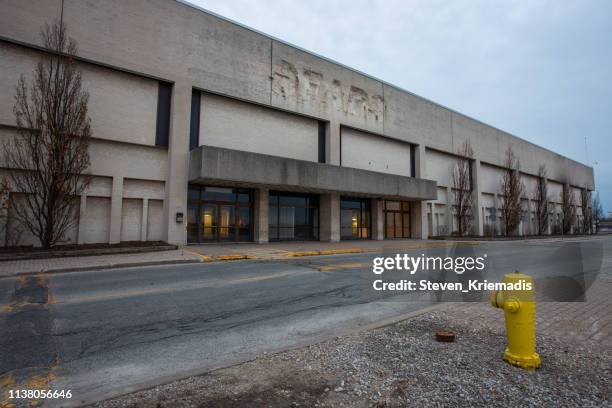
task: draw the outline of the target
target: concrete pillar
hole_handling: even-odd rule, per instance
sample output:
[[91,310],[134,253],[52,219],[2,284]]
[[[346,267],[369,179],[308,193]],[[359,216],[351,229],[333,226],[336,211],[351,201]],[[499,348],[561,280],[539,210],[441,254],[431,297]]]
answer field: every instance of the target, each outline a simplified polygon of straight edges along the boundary
[[472,177],[472,195],[473,211],[472,209],[473,217],[473,224],[472,228],[474,235],[483,236],[483,214],[481,210],[482,204],[481,183],[482,185],[481,168],[481,164],[479,159],[472,160],[472,169],[471,173]]
[[[426,201],[420,202],[411,202],[411,219],[412,238],[428,239],[427,210]],[[416,178],[426,178],[426,151],[424,143],[419,145],[415,146],[415,162]]]
[[143,241],[147,241],[148,229],[148,199],[144,198],[142,202],[142,212],[141,225],[140,240]]
[[86,228],[86,217],[87,199],[87,195],[83,193],[80,197],[79,214],[78,225],[77,244],[85,244]]
[[329,194],[320,194],[320,240],[323,241],[336,242],[340,241],[340,195],[337,193],[333,193]]
[[123,182],[123,176],[114,176],[112,186],[110,221],[110,227],[109,242],[110,244],[119,243],[121,239],[122,206]]
[[171,106],[170,128],[168,154],[168,169],[166,187],[166,195],[164,203],[164,237],[167,242],[183,246],[186,240],[185,215],[183,223],[177,223],[175,213],[180,212],[186,215],[187,201],[189,154],[189,135],[192,89],[190,82],[176,81],[173,87]]
[[255,190],[254,215],[254,242],[261,243],[267,243],[269,240],[269,190],[265,188],[260,188]]
[[331,121],[328,126],[326,138],[326,163],[336,165],[341,165],[341,130],[339,122]]
[[383,208],[384,204],[384,200],[373,198],[371,201],[371,224],[372,232],[371,236],[372,240],[384,240],[384,213]]

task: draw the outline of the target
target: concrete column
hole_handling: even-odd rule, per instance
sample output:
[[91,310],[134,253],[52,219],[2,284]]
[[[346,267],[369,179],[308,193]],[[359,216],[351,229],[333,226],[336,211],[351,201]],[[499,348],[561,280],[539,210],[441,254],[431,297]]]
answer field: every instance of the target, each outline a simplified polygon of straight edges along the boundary
[[337,193],[333,193],[329,194],[320,194],[320,240],[323,241],[336,242],[340,241],[340,195]]
[[86,226],[86,215],[87,199],[87,195],[83,193],[80,197],[79,214],[78,226],[77,243],[80,244],[85,244]]
[[119,243],[121,239],[122,206],[123,180],[123,176],[114,176],[113,178],[111,202],[111,214],[110,227],[109,242],[110,244]]
[[479,159],[472,160],[472,198],[473,208],[472,212],[474,216],[472,230],[475,235],[482,236],[484,231],[483,226],[483,217],[481,209],[482,205],[481,182],[482,184],[481,175],[481,164]]
[[269,190],[264,188],[260,188],[255,191],[254,214],[254,241],[258,243],[267,243],[269,240]]
[[[427,210],[427,205],[425,201],[420,202],[411,202],[411,221],[412,237],[423,239],[428,239]],[[419,145],[415,146],[415,162],[416,178],[426,178],[426,151],[424,143]]]
[[164,203],[164,236],[167,242],[183,246],[186,240],[185,220],[181,223],[177,223],[175,215],[178,211],[186,215],[187,201],[188,175],[189,159],[189,134],[192,88],[190,82],[176,81],[173,88],[171,107],[170,129],[168,155],[168,169],[166,187],[166,195]]
[[148,229],[148,199],[144,198],[142,202],[142,214],[141,225],[140,240],[143,241],[147,241]]
[[372,240],[384,240],[384,214],[383,210],[384,200],[373,198],[371,201],[371,220],[372,236]]
[[336,165],[341,165],[341,148],[340,123],[335,121],[330,121],[327,131],[326,144],[326,163]]

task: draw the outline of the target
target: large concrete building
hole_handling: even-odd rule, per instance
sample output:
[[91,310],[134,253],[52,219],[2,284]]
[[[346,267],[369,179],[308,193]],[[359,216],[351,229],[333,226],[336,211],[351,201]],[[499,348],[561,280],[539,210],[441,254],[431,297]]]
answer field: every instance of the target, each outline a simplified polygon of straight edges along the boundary
[[[230,241],[316,240],[417,238],[450,233],[457,227],[452,204],[451,170],[459,148],[468,138],[475,152],[472,169],[475,210],[474,234],[483,234],[499,224],[500,186],[505,152],[510,145],[521,162],[521,175],[525,185],[524,212],[520,233],[533,233],[533,193],[540,164],[547,167],[553,224],[558,216],[562,183],[571,183],[578,205],[580,189],[595,189],[592,169],[450,109],[339,64],[181,2],[169,0],[0,0],[0,138],[8,143],[16,132],[13,110],[15,86],[21,73],[29,77],[39,56],[48,51],[41,47],[40,27],[61,17],[79,46],[79,60],[85,88],[89,92],[93,137],[90,152],[93,181],[87,193],[79,197],[78,222],[67,238],[67,242],[82,243],[158,240],[179,243]],[[33,237],[23,233],[20,244],[36,243]],[[12,192],[11,201],[18,206],[19,192]]]

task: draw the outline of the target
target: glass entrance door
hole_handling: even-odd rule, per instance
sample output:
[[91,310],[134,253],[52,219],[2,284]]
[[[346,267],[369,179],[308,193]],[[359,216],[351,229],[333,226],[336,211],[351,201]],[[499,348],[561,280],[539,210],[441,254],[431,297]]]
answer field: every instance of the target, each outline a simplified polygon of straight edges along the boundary
[[384,213],[385,215],[385,239],[410,238],[410,209],[409,202],[391,201],[385,201]]
[[187,221],[187,236],[190,243],[204,242],[235,241],[252,241],[252,227],[251,223],[252,213],[252,192],[248,190],[216,187],[189,186]]

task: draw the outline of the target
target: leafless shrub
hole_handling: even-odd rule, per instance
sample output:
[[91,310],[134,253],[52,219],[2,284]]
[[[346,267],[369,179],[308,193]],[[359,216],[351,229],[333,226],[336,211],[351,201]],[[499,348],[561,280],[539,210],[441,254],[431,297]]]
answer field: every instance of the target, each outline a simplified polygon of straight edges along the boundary
[[575,199],[570,183],[566,181],[563,185],[561,193],[561,200],[562,230],[563,234],[570,234],[575,223],[576,207],[575,203]]
[[452,185],[454,193],[453,200],[453,205],[456,211],[458,226],[458,233],[461,237],[470,233],[473,221],[473,197],[472,190],[471,167],[474,153],[469,140],[466,140],[458,151],[457,162],[452,168],[451,177],[452,175]]
[[503,232],[507,236],[516,234],[521,218],[522,210],[521,197],[523,196],[524,186],[520,178],[520,162],[515,156],[510,145],[506,152],[506,157],[504,165],[504,173],[501,182],[502,205],[501,212],[502,212]]
[[596,194],[593,199],[592,207],[592,211],[593,223],[595,224],[596,232],[599,232],[600,224],[600,223],[604,218],[604,214],[600,199],[599,194]]
[[88,93],[82,89],[81,73],[74,58],[77,54],[77,45],[75,41],[67,37],[65,25],[57,22],[45,27],[41,32],[44,48],[54,51],[44,55],[36,65],[29,88],[23,75],[17,83],[14,110],[17,127],[17,135],[14,141],[5,145],[3,151],[5,163],[10,170],[9,177],[15,190],[24,194],[23,204],[11,209],[11,215],[24,228],[37,237],[43,247],[50,247],[62,241],[70,228],[75,225],[74,198],[82,193],[88,186],[90,178],[87,173],[90,163],[88,148],[91,135],[90,120],[88,116]]
[[546,178],[547,174],[545,165],[540,165],[538,172],[538,178],[534,193],[536,226],[538,235],[544,235],[548,230],[549,221],[548,200],[548,194]]
[[593,220],[592,213],[592,195],[587,186],[585,186],[581,191],[581,197],[582,219],[582,226],[581,230],[583,234],[588,234],[592,233]]

